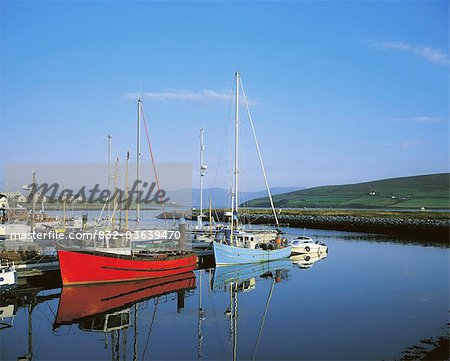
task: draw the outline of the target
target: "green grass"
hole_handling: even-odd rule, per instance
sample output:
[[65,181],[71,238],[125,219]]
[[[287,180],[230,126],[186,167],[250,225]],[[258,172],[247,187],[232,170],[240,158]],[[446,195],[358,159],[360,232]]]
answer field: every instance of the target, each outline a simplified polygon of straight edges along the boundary
[[[450,173],[436,174],[388,179],[362,183],[345,185],[316,187],[273,196],[276,208],[316,208],[320,207],[327,208],[419,208],[449,209],[449,191]],[[245,205],[251,207],[270,207],[269,201],[266,197],[250,201]]]
[[[391,210],[385,210],[373,209],[369,210],[353,209],[283,209],[280,215],[318,216],[347,216],[373,218],[389,218],[410,219],[449,220],[450,218],[450,212],[436,211],[413,211]],[[245,214],[254,214],[259,215],[268,214],[272,214],[272,210],[268,209],[250,208],[240,213]]]

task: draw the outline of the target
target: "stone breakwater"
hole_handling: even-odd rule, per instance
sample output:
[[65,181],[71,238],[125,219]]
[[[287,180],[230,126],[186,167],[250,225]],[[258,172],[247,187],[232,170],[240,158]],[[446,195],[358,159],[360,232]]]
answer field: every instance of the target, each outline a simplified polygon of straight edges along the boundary
[[[421,240],[430,240],[444,244],[449,244],[450,226],[450,220],[415,219],[403,218],[350,216],[346,215],[318,215],[280,214],[278,217],[280,223],[287,224],[291,227],[340,230],[345,231],[350,231],[370,233],[384,234]],[[260,224],[275,224],[274,216],[270,214],[246,214],[251,223]]]

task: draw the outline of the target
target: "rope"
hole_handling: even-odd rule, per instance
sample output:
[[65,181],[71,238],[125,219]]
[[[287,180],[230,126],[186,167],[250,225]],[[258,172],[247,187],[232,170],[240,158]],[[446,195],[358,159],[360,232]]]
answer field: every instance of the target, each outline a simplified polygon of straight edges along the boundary
[[[148,128],[143,108],[142,103],[140,104],[142,116],[143,117],[146,135],[148,145],[152,163],[153,170],[154,172],[158,190],[159,194],[161,190],[158,175],[156,170],[156,166],[153,153],[149,136]],[[167,217],[164,205],[165,204],[161,203],[161,206],[163,210],[164,218],[166,222],[166,226],[167,224]],[[160,201],[162,197],[160,194]]]
[[279,223],[277,215],[275,210],[273,201],[270,189],[268,182],[262,157],[260,150],[259,143],[257,139],[253,121],[251,115],[248,104],[246,96],[242,82],[242,80],[240,80],[240,84],[242,91],[246,108],[254,139],[260,164],[263,174],[263,176],[267,190],[271,206],[273,213],[277,226],[278,227],[279,227]]

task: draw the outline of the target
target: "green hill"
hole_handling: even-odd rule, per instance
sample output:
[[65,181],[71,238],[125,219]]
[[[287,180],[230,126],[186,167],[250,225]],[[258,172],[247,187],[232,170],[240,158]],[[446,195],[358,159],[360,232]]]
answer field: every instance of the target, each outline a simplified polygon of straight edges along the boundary
[[[305,207],[312,208],[322,207],[327,208],[443,208],[450,209],[449,195],[450,173],[435,174],[387,179],[356,184],[316,187],[273,196],[276,208],[301,208]],[[270,207],[268,197],[255,199],[247,203],[247,207]]]

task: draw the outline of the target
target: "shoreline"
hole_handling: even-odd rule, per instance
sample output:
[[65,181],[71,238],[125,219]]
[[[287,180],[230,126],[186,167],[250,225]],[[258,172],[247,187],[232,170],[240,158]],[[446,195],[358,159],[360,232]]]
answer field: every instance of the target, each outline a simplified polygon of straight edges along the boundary
[[[423,243],[430,243],[449,246],[450,239],[450,213],[438,212],[409,212],[341,210],[305,210],[282,210],[277,212],[277,217],[281,226],[321,229],[368,233],[387,235],[405,239],[409,239]],[[253,208],[241,214],[243,221],[254,224],[275,225],[275,218],[270,210]]]
[[426,339],[421,340],[415,345],[408,347],[406,350],[402,351],[402,356],[399,361],[426,360],[449,360],[450,351],[449,347],[450,341],[450,337],[447,332],[447,334],[435,338],[431,337]]

